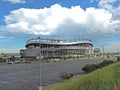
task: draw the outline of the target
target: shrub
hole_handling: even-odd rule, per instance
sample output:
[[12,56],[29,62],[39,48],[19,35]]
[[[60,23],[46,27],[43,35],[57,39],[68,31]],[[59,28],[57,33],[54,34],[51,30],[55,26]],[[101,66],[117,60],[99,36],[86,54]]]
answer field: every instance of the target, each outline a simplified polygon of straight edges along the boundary
[[73,73],[63,72],[60,74],[60,78],[63,80],[67,80],[73,77]]
[[118,55],[117,60],[118,61],[120,61],[120,57]]
[[0,63],[6,62],[6,59],[2,58],[0,58]]
[[91,72],[99,68],[101,68],[110,64],[114,63],[114,61],[108,60],[104,60],[104,61],[98,64],[87,64],[81,69],[87,73]]
[[84,71],[88,73],[93,71],[97,69],[96,65],[94,64],[87,64],[81,69]]
[[102,68],[103,67],[113,63],[115,62],[111,60],[104,60],[103,62],[99,64]]

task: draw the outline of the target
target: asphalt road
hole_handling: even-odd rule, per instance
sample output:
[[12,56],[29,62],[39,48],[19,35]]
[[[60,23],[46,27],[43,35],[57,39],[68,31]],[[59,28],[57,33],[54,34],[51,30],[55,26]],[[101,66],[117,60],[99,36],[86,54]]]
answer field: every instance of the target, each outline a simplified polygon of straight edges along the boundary
[[[37,89],[39,85],[39,64],[38,62],[34,62],[29,64],[28,63],[20,64],[1,64],[0,67],[0,90],[37,90]],[[46,63],[42,63],[41,67],[42,79],[41,81],[43,86],[47,86],[61,81],[61,79],[59,77],[60,73],[63,72],[70,72],[75,74],[73,75],[79,75],[80,73],[80,75],[84,72],[81,69],[84,65],[94,63],[99,63],[103,61],[103,59],[91,59],[87,60],[70,60],[55,62]],[[110,58],[113,59],[115,58]]]

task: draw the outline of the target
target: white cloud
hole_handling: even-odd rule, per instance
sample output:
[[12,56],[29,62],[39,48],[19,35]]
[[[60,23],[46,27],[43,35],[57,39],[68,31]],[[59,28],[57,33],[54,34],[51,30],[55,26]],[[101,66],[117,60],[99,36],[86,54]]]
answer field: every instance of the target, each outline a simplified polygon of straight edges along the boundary
[[5,16],[5,21],[7,25],[4,28],[8,31],[15,33],[15,32],[20,33],[32,34],[39,35],[49,35],[53,34],[60,35],[72,35],[79,36],[83,34],[89,33],[94,33],[98,35],[100,35],[108,33],[115,33],[119,31],[115,29],[119,28],[120,20],[113,20],[113,14],[104,9],[98,9],[90,7],[85,10],[84,10],[79,6],[73,6],[70,8],[63,7],[57,4],[54,4],[56,5],[52,5],[50,8],[36,9],[31,9],[23,8],[16,10],[11,11],[9,15]]
[[92,3],[96,0],[90,0],[90,3]]
[[98,7],[105,9],[110,12],[112,13],[112,21],[115,21],[113,22],[118,24],[115,24],[116,30],[117,31],[119,31],[120,23],[120,0],[100,0],[98,5],[100,6]]
[[120,4],[120,0],[100,0],[98,6],[101,8],[108,10],[112,12],[114,11],[114,9],[118,8],[120,6],[119,2]]
[[4,0],[2,1],[7,1],[14,4],[18,3],[22,3],[23,4],[27,2],[24,0]]
[[113,18],[115,20],[119,20],[120,22],[120,6],[115,8],[111,11],[114,13]]
[[111,10],[113,7],[114,6],[112,4],[117,1],[115,0],[100,0],[99,2],[99,6],[103,8]]
[[100,0],[89,0],[90,3],[97,2]]
[[6,36],[0,35],[0,40],[2,38],[6,38]]

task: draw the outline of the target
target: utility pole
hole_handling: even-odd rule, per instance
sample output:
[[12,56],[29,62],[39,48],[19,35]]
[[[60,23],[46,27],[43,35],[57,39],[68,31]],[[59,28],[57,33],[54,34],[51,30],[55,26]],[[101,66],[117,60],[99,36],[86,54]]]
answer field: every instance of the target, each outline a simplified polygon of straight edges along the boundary
[[119,48],[117,48],[117,52],[119,55]]
[[103,61],[104,59],[104,46],[102,46],[103,54]]
[[41,51],[41,38],[39,37],[36,39],[39,40],[39,49],[38,53],[39,65],[39,85],[38,90],[42,90],[42,83],[41,70],[41,62],[42,64],[41,59],[42,58]]

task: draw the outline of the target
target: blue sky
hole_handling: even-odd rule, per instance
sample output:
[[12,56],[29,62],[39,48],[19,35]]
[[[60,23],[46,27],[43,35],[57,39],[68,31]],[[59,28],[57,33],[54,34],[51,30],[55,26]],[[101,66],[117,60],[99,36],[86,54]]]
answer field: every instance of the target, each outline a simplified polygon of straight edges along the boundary
[[95,47],[99,47],[104,46],[106,52],[117,52],[120,48],[120,0],[0,0],[0,52],[20,52],[18,51],[22,48],[26,48],[24,46],[27,40],[31,38],[41,36],[41,37],[54,38],[84,38],[91,39],[93,42]]

